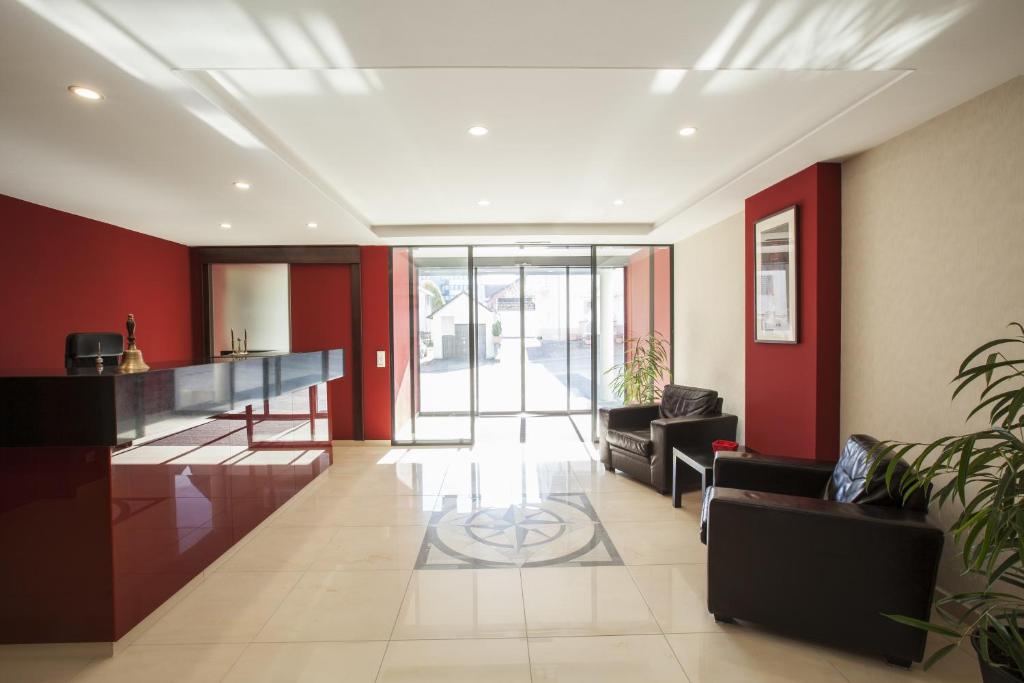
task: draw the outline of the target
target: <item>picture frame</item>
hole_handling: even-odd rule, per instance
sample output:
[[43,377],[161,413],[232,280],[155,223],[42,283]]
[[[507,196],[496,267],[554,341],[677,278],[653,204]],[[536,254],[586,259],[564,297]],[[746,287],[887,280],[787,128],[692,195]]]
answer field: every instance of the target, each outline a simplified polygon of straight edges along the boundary
[[755,343],[769,343],[798,344],[798,254],[797,250],[798,228],[798,207],[794,205],[756,221],[754,227],[754,317]]

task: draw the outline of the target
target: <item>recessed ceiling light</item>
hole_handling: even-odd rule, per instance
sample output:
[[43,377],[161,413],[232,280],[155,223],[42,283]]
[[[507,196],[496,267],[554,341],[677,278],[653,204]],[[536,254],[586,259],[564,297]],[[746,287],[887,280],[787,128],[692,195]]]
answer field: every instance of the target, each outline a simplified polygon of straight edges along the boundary
[[468,133],[473,136],[482,136],[487,135],[489,131],[487,127],[477,125],[469,128]]
[[247,190],[251,188],[251,185],[248,181],[238,180],[233,183],[234,187],[240,190]]
[[227,222],[222,222],[219,227],[224,230],[229,230],[232,228],[232,224]]
[[697,132],[697,128],[690,126],[680,128],[679,133],[682,136],[692,136]]
[[616,199],[612,201],[612,204],[616,206],[620,206],[624,205],[624,200],[620,199]]
[[95,100],[103,100],[103,95],[99,92],[93,89],[87,87],[76,85],[72,85],[67,88],[71,93],[81,98],[95,101]]
[[306,227],[310,229],[314,229],[318,228],[318,223],[314,222],[307,222]]
[[480,199],[477,203],[479,206],[484,207],[490,206],[491,202],[489,200],[485,199]]

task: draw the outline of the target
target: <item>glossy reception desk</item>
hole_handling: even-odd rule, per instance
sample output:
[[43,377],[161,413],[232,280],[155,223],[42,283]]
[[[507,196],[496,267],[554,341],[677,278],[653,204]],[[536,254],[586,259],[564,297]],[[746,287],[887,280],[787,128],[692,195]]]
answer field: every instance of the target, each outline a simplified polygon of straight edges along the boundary
[[[0,376],[0,643],[116,641],[331,464],[329,453],[323,450],[250,452],[237,437],[244,423],[208,419],[343,376],[343,351],[339,350],[214,360],[207,363],[154,365],[147,373],[121,375],[112,367],[99,374],[94,369],[8,372]],[[211,435],[212,447],[174,437],[190,427]]]

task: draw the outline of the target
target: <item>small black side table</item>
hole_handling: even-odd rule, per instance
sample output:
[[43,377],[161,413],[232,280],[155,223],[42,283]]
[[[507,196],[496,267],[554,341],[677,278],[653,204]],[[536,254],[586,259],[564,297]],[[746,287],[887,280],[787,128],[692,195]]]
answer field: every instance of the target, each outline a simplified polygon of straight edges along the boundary
[[[677,508],[681,507],[682,484],[681,477],[685,472],[683,468],[689,468],[697,472],[701,477],[701,493],[713,484],[713,468],[715,453],[688,454],[674,447],[673,449],[672,505]],[[735,451],[721,451],[732,453],[736,452],[757,455],[752,449],[741,446]]]

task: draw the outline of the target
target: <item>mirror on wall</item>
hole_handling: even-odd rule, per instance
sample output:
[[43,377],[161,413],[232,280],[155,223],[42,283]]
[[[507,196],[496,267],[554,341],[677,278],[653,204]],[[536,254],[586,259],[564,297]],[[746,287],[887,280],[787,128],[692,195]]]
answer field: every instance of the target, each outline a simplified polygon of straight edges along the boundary
[[211,269],[211,291],[213,356],[220,356],[232,352],[232,329],[235,336],[235,348],[246,341],[249,353],[278,351],[287,353],[290,349],[289,265],[283,264],[212,264]]

